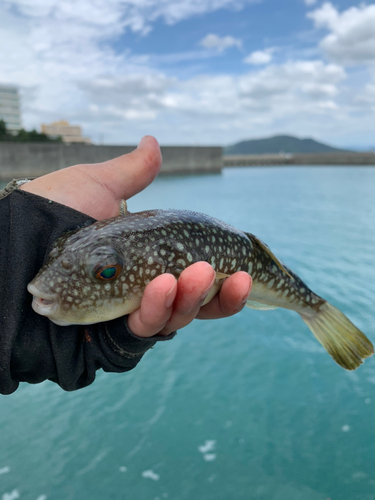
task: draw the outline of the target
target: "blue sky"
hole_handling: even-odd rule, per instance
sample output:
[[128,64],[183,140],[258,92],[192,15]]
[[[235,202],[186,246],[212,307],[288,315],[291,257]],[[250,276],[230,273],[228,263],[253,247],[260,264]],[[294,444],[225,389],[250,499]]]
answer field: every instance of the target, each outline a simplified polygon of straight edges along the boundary
[[313,138],[344,147],[375,147],[375,4],[344,0],[325,2],[313,0],[79,0],[4,0],[0,4],[0,82],[19,85],[22,97],[23,123],[28,128],[60,119],[82,125],[85,135],[107,144],[136,144],[143,134],[152,134],[163,144],[210,144],[227,145],[243,139],[263,137],[281,133]]

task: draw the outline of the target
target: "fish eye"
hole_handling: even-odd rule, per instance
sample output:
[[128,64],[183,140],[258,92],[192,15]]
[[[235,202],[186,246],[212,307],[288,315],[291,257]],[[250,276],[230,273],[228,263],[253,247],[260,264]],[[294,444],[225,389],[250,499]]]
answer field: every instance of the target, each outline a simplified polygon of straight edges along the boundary
[[114,249],[107,247],[99,247],[88,257],[87,264],[87,271],[94,279],[102,281],[111,281],[118,277],[123,268],[123,261],[121,257]]
[[104,266],[98,267],[100,268],[95,271],[95,277],[98,279],[108,281],[113,279],[117,277],[120,273],[122,269],[122,267],[119,263],[114,265]]

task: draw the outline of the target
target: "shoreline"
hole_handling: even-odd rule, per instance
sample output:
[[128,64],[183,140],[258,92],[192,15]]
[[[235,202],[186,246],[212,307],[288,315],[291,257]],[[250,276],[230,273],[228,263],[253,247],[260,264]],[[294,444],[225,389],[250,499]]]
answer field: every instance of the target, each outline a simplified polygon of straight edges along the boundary
[[266,166],[289,165],[300,165],[331,166],[335,165],[340,166],[350,165],[355,166],[371,165],[375,166],[375,152],[365,152],[339,153],[308,153],[286,154],[242,155],[228,155],[223,157],[223,164],[225,167],[240,166]]

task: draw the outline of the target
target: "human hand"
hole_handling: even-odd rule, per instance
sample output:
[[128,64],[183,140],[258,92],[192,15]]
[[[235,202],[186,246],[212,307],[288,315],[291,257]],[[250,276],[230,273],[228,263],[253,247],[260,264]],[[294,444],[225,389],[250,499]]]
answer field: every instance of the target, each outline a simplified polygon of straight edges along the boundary
[[[63,204],[99,220],[109,218],[118,215],[121,199],[128,199],[144,189],[153,181],[160,169],[162,160],[159,145],[153,137],[147,136],[142,139],[137,149],[133,152],[103,163],[88,165],[78,165],[54,172],[22,185],[21,189]],[[140,308],[128,316],[128,326],[133,333],[141,337],[150,337],[156,334],[166,335],[189,324],[194,318],[213,319],[229,316],[241,310],[245,303],[251,287],[251,278],[246,272],[238,272],[226,279],[219,293],[207,304],[201,307],[204,300],[204,295],[208,293],[214,282],[215,272],[207,262],[198,262],[185,269],[177,281],[171,274],[165,274],[156,278],[146,287]]]

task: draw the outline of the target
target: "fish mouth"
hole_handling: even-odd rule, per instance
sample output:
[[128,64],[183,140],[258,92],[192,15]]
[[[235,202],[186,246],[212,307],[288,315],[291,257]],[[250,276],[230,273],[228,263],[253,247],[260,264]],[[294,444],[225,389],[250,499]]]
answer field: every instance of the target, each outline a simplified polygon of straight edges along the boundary
[[46,316],[50,316],[56,309],[58,305],[56,301],[56,296],[44,294],[38,290],[36,286],[31,283],[27,287],[28,291],[33,295],[32,307],[35,312],[41,315]]

